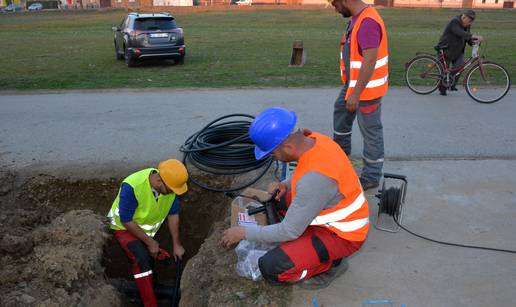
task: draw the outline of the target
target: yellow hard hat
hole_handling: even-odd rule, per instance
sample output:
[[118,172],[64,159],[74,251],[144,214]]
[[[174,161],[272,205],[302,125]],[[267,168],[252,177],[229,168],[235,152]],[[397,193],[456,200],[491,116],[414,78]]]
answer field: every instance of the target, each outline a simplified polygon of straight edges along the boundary
[[168,188],[172,190],[175,194],[180,195],[185,193],[188,189],[187,184],[188,178],[188,174],[187,170],[185,166],[181,161],[174,159],[170,159],[161,162],[158,167],[159,172],[160,176]]

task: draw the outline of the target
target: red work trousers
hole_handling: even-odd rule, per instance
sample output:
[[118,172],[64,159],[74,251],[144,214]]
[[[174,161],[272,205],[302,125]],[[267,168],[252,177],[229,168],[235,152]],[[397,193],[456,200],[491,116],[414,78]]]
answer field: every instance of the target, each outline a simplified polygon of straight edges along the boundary
[[331,268],[334,262],[349,256],[357,251],[363,243],[350,241],[341,238],[332,232],[319,226],[309,226],[301,236],[295,240],[282,243],[281,245],[271,250],[259,259],[259,267],[264,279],[274,282],[296,282],[325,272]]
[[[358,251],[364,242],[349,241],[340,237],[331,231],[322,226],[308,226],[302,235],[297,239],[283,243],[279,246],[267,252],[264,256],[259,259],[259,267],[264,279],[273,282],[296,282],[325,272],[331,268],[334,263]],[[286,193],[276,209],[281,213],[285,213],[291,200],[291,193]]]
[[157,307],[157,302],[153,286],[153,272],[154,260],[151,256],[145,244],[134,236],[127,230],[116,230],[114,233],[117,240],[131,262],[132,270],[139,293],[142,301],[145,307]]

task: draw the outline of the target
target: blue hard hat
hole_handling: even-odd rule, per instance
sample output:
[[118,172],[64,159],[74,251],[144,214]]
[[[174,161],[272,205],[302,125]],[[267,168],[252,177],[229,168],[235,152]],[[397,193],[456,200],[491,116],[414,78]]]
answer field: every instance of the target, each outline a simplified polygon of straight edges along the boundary
[[267,155],[285,141],[295,127],[296,126],[297,118],[296,113],[283,108],[273,107],[274,108],[269,108],[260,113],[254,120],[251,125],[249,130],[249,134],[252,140],[255,144],[255,156],[257,161]]

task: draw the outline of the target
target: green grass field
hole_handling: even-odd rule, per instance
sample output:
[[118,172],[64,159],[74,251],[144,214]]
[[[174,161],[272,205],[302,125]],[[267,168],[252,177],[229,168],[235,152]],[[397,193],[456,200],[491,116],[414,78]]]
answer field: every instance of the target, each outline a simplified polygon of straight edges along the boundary
[[[0,15],[0,40],[2,44],[0,51],[0,90],[133,88],[154,87],[314,87],[339,85],[338,52],[340,40],[346,21],[331,9],[311,10],[231,10],[227,11],[187,12],[173,14],[185,31],[187,54],[185,65],[157,64],[145,65],[135,68],[127,68],[122,61],[115,60],[111,27],[119,23],[124,15],[124,11],[90,12],[51,12],[11,14]],[[404,64],[419,51],[433,52],[433,48],[445,24],[459,10],[385,9],[381,13],[386,23],[389,36],[390,58],[390,85],[403,85]],[[516,62],[514,58],[516,47],[516,10],[477,11],[477,19],[472,30],[488,39],[486,57],[505,66],[514,77],[516,70]],[[303,40],[307,54],[307,64],[302,68],[288,68],[293,40]]]

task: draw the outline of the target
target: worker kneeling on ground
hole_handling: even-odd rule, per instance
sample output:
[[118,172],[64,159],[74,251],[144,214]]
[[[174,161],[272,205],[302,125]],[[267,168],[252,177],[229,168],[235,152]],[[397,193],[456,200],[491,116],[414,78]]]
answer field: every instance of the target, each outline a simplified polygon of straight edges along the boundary
[[173,244],[173,255],[175,259],[181,259],[185,251],[179,239],[179,196],[187,191],[188,174],[184,164],[174,158],[160,163],[158,169],[150,168],[139,171],[127,177],[123,182],[116,198],[108,215],[115,237],[129,258],[132,266],[132,270],[139,293],[144,306],[157,306],[157,302],[153,287],[153,274],[154,258],[161,258],[168,253],[160,248],[159,243],[153,239],[164,220],[168,217],[168,226]]
[[259,261],[259,267],[264,279],[272,283],[283,282],[291,283],[301,281],[300,286],[311,289],[326,287],[332,281],[346,271],[348,266],[346,258],[357,251],[365,241],[369,228],[368,205],[358,178],[348,158],[340,146],[327,136],[307,130],[296,128],[297,118],[295,113],[282,108],[269,108],[258,115],[251,125],[249,133],[255,144],[255,155],[258,160],[269,154],[273,154],[276,159],[287,162],[298,161],[298,165],[291,179],[280,183],[272,183],[268,192],[279,190],[277,200],[282,200],[288,208],[283,220],[277,224],[265,226],[252,225],[232,227],[224,232],[222,243],[227,246],[234,244],[244,239],[252,241],[281,242],[279,246],[267,252]]

